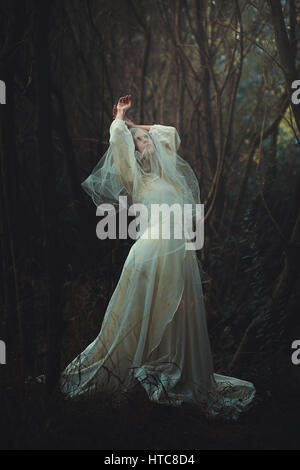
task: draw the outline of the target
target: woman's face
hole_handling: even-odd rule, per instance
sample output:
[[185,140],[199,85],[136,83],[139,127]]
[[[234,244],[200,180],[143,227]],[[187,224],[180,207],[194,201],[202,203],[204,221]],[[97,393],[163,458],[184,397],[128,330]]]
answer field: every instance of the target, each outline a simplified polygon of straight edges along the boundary
[[144,131],[140,129],[139,129],[135,132],[134,136],[135,144],[138,151],[142,154],[150,155],[154,150],[153,142],[152,141],[148,134]]

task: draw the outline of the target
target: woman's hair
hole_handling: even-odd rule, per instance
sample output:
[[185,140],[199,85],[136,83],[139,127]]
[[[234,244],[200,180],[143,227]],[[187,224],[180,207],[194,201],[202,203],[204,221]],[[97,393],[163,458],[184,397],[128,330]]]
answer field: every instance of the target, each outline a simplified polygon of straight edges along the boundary
[[134,137],[136,132],[137,132],[138,128],[131,128],[130,131],[133,137],[134,141],[135,141]]

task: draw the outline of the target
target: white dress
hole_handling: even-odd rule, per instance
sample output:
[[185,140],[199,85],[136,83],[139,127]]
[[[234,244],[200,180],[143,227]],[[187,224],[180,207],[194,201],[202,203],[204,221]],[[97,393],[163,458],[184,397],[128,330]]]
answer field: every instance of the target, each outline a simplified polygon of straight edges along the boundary
[[[180,406],[184,401],[197,406],[208,416],[222,415],[226,418],[235,419],[249,406],[255,395],[255,386],[250,382],[214,373],[212,357],[207,328],[200,273],[196,251],[182,249],[172,252],[166,250],[167,244],[177,242],[173,240],[139,238],[132,246],[126,260],[118,283],[108,305],[99,334],[91,344],[65,368],[61,376],[61,389],[67,396],[71,397],[99,390],[111,392],[118,390],[125,392],[138,383],[146,390],[150,400],[160,404]],[[174,188],[161,178],[157,178],[143,194],[144,200],[148,202],[174,202],[176,195]],[[161,133],[162,139],[169,140],[170,146],[174,145],[174,128],[155,125],[154,130]],[[114,124],[117,126],[127,132],[126,125]],[[122,134],[121,139],[117,145],[123,145]],[[114,129],[112,125],[111,136]]]

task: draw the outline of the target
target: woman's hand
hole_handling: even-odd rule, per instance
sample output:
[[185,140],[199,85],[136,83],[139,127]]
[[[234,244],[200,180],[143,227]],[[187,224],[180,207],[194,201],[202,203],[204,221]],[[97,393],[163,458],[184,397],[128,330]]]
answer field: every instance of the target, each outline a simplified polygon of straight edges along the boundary
[[126,113],[131,107],[131,95],[127,95],[125,96],[120,98],[118,102],[118,104],[113,106],[113,118],[115,119],[119,119],[124,120],[124,121],[129,129],[136,127],[139,128],[149,131],[151,129],[151,125],[137,125],[132,122],[126,115]]
[[[126,121],[125,117],[126,113],[131,107],[131,95],[127,95],[125,96],[120,98],[118,102],[118,104],[113,106],[113,115],[114,119],[121,119]],[[127,121],[129,121],[128,118]]]
[[120,98],[117,105],[117,110],[120,111],[124,111],[125,114],[131,107],[131,95],[127,95],[125,96]]

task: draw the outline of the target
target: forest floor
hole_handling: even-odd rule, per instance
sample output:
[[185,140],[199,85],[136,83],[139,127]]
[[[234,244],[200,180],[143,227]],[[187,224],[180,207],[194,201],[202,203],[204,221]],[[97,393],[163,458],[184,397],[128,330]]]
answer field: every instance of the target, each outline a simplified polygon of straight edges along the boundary
[[[300,402],[299,398],[300,376],[300,366],[293,365],[291,361],[291,337],[285,338],[286,344],[281,343],[267,348],[267,337],[263,336],[267,351],[258,351],[256,336],[240,356],[236,367],[232,372],[233,376],[253,382],[257,393],[249,409],[240,415],[237,421],[231,422],[220,419],[209,420],[197,408],[185,403],[178,408],[156,404],[150,401],[144,389],[139,385],[129,394],[118,401],[102,393],[94,397],[66,400],[61,393],[46,394],[45,384],[32,381],[24,382],[19,371],[17,356],[10,355],[10,367],[0,366],[0,449],[52,449],[143,450],[259,450],[300,449]],[[77,304],[70,309],[70,317],[76,311],[82,312],[82,321],[75,320],[80,327],[78,331],[71,327],[65,335],[65,354],[64,359],[65,365],[92,340],[102,319],[96,318],[93,332],[90,325],[85,319],[89,310],[86,305]],[[214,333],[213,344],[215,352],[214,361],[216,372],[227,375],[226,366],[229,362],[237,346],[229,353],[222,338],[217,342],[218,334]],[[294,328],[290,336],[297,339],[300,335],[300,331]],[[83,301],[94,297],[88,289]],[[43,355],[36,370],[43,370]],[[75,344],[78,350],[70,348]]]
[[178,408],[155,404],[149,400],[144,390],[139,386],[122,401],[114,402],[105,395],[87,399],[66,400],[59,394],[47,395],[43,384],[29,384],[21,398],[13,387],[1,390],[1,403],[0,416],[1,424],[0,449],[58,449],[149,450],[185,450],[250,449],[254,450],[269,449],[299,449],[299,428],[300,404],[296,397],[276,396],[257,387],[257,394],[249,410],[243,413],[236,422],[227,422],[219,419],[209,420],[192,406],[185,404]]

